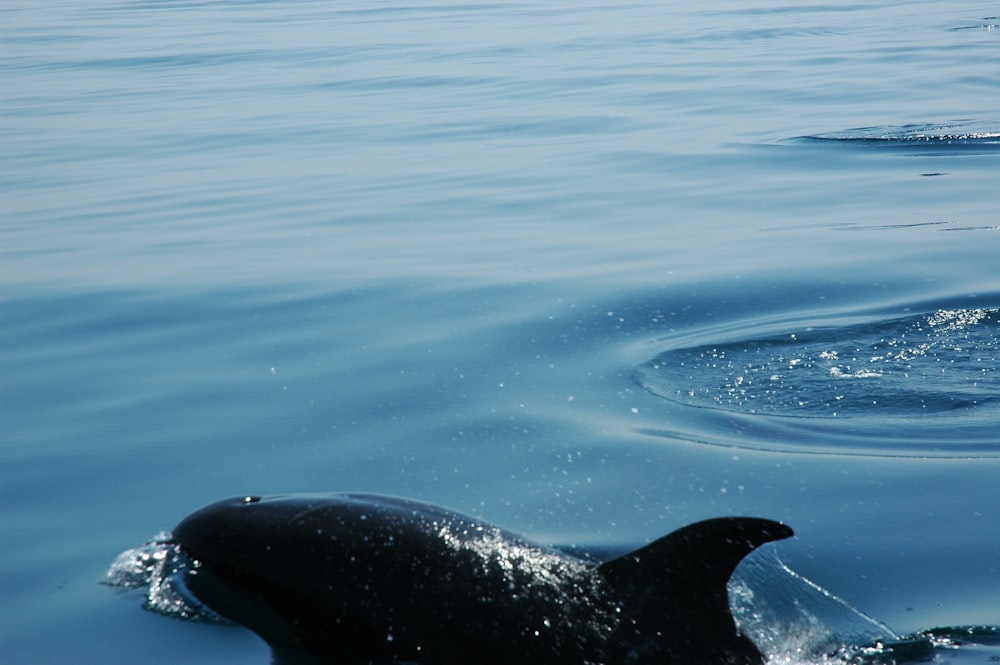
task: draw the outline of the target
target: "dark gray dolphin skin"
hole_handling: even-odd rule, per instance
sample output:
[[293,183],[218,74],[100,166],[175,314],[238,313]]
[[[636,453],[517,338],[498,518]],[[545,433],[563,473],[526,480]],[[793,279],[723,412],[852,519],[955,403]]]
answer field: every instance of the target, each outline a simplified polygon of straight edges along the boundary
[[173,532],[174,541],[196,562],[185,579],[190,592],[216,612],[256,632],[272,647],[275,664],[570,665],[759,665],[764,659],[752,641],[739,634],[729,609],[726,585],[737,564],[758,545],[792,536],[791,528],[770,520],[741,517],[720,518],[689,525],[635,551],[599,565],[527,541],[493,525],[428,504],[384,496],[357,494],[325,494],[235,498],[208,505],[183,520]]

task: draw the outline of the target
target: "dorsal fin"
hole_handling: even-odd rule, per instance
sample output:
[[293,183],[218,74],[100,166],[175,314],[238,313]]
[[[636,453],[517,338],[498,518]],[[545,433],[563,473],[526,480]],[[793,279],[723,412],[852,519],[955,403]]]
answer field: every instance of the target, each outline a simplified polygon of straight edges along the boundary
[[763,659],[749,640],[739,635],[729,609],[727,584],[739,562],[760,545],[793,536],[793,529],[778,522],[756,518],[730,517],[707,520],[684,527],[642,548],[600,565],[596,570],[610,586],[625,619],[615,640],[620,651],[632,654],[636,662],[687,662],[687,650],[698,646],[701,656],[714,651],[716,659],[703,662],[759,663]]
[[663,537],[646,546],[603,564],[597,569],[605,578],[617,584],[636,584],[646,587],[665,576],[685,575],[692,584],[703,588],[708,585],[726,585],[734,570],[741,560],[760,545],[793,536],[793,529],[781,523],[759,518],[728,517],[707,520],[686,526]]

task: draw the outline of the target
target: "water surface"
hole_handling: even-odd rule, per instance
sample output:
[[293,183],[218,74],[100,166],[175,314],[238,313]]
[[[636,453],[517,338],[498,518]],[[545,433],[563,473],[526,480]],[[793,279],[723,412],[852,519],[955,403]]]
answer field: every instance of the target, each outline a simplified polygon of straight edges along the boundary
[[[350,4],[293,2],[5,2],[0,95],[2,466],[1,645],[7,663],[267,663],[267,649],[246,631],[165,619],[139,609],[141,597],[99,584],[112,560],[209,501],[232,495],[355,490],[415,497],[472,513],[542,542],[610,549],[636,546],[696,519],[735,513],[788,521],[799,537],[775,546],[784,563],[898,632],[1000,623],[1000,432],[998,336],[1000,234],[995,190],[1000,170],[997,8],[981,3],[851,2],[832,5],[708,2],[685,8],[658,3]],[[989,653],[957,649],[937,654],[947,662],[981,662]]]

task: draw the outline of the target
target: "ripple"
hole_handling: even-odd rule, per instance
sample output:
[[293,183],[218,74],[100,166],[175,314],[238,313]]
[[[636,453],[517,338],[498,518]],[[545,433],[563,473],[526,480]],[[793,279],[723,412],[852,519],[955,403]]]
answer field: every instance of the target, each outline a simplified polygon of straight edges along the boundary
[[1000,131],[996,122],[988,122],[968,120],[961,120],[944,123],[928,123],[864,127],[797,137],[798,141],[835,143],[847,145],[925,150],[931,148],[942,151],[956,151],[979,150],[994,151],[1000,149]]
[[1000,31],[1000,17],[995,16],[983,17],[981,24],[980,23],[952,28],[952,31],[976,31],[991,32]]
[[[667,350],[634,368],[634,378],[646,391],[677,404],[744,416],[737,429],[749,436],[737,438],[702,431],[696,440],[727,445],[749,445],[756,448],[811,449],[809,433],[816,433],[848,435],[851,451],[874,454],[1000,455],[1000,310],[988,308],[941,309],[899,318],[875,320],[838,327],[805,324],[782,332]],[[770,444],[766,438],[780,435],[784,443]],[[724,425],[732,431],[732,420]]]

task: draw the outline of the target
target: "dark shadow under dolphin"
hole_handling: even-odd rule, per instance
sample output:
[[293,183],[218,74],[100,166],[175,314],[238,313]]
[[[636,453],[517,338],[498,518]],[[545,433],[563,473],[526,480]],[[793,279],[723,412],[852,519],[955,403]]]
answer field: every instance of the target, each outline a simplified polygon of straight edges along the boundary
[[233,498],[209,505],[184,519],[173,531],[173,539],[195,562],[186,578],[187,588],[206,606],[259,634],[272,648],[276,664],[353,663],[447,665],[639,665],[643,664],[758,665],[764,660],[756,646],[738,631],[729,609],[727,583],[739,561],[760,545],[794,535],[789,527],[770,520],[741,517],[718,518],[689,525],[635,551],[599,565],[532,543],[490,524],[425,503],[362,493]]

